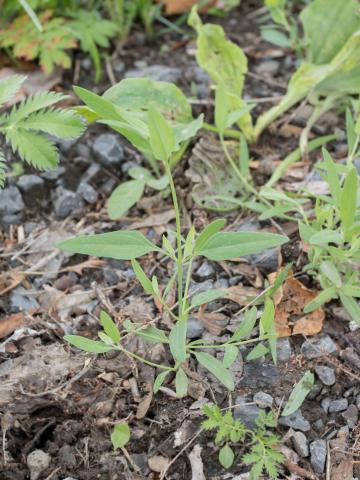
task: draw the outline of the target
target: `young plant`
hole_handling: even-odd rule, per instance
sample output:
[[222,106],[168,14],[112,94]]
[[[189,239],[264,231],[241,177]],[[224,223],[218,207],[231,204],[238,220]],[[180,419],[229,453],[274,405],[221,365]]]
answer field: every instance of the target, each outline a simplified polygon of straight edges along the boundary
[[228,409],[224,414],[217,405],[204,405],[203,409],[204,413],[208,418],[201,423],[204,430],[217,430],[215,438],[215,443],[222,446],[219,452],[219,462],[225,468],[230,468],[234,462],[235,456],[233,444],[244,443],[246,439],[249,439],[249,450],[241,457],[241,461],[247,465],[252,465],[250,472],[250,476],[251,480],[256,480],[265,472],[270,479],[277,479],[279,474],[279,466],[285,459],[282,453],[277,450],[277,446],[281,440],[274,434],[269,432],[269,428],[276,428],[277,422],[272,412],[268,413],[261,411],[255,422],[255,429],[248,428],[238,419],[234,419],[232,411]]
[[149,79],[136,78],[123,80],[109,89],[101,97],[81,87],[74,87],[75,92],[86,105],[86,107],[81,107],[77,110],[91,121],[96,120],[109,126],[130,141],[143,155],[149,164],[150,169],[135,167],[129,170],[129,174],[132,180],[120,184],[111,194],[108,204],[108,212],[111,219],[121,218],[141,197],[146,186],[156,190],[163,190],[169,186],[169,178],[163,163],[155,156],[151,143],[151,137],[147,117],[150,108],[155,108],[169,120],[169,127],[175,143],[169,158],[169,168],[173,169],[182,156],[190,140],[202,125],[202,116],[193,119],[190,105],[187,99],[176,86],[167,82],[157,82]]
[[316,199],[315,212],[315,218],[309,222],[299,222],[299,228],[301,239],[311,246],[308,253],[309,263],[304,269],[318,281],[322,289],[321,293],[305,307],[305,312],[311,312],[323,304],[333,299],[339,299],[354,321],[360,324],[360,308],[357,300],[360,296],[360,281],[359,277],[360,257],[360,210],[359,179],[356,169],[350,164],[346,166],[335,164],[328,152],[324,149],[323,154],[324,162],[320,166],[324,172],[326,180],[329,186],[330,195],[321,195]]
[[[134,272],[144,290],[156,300],[171,317],[174,323],[169,333],[152,325],[140,325],[133,321],[128,320],[123,323],[121,332],[108,315],[103,314],[101,320],[105,332],[99,332],[100,341],[96,341],[73,335],[64,337],[73,345],[86,351],[102,353],[112,350],[122,351],[134,358],[161,370],[154,383],[154,391],[158,390],[169,373],[175,374],[175,389],[179,397],[186,395],[188,386],[187,372],[190,358],[195,359],[230,390],[236,388],[229,368],[236,359],[239,345],[251,334],[256,322],[257,312],[255,307],[247,311],[243,322],[228,341],[213,346],[204,340],[187,341],[187,323],[190,312],[201,305],[225,296],[226,292],[219,290],[210,290],[190,297],[189,292],[193,262],[196,257],[201,256],[213,261],[228,260],[252,253],[259,252],[267,248],[281,245],[287,241],[287,237],[269,233],[239,232],[220,232],[225,220],[216,220],[211,223],[198,235],[193,226],[184,238],[181,223],[179,206],[171,170],[171,160],[179,147],[178,138],[174,129],[161,113],[150,105],[141,121],[132,119],[132,124],[139,128],[143,126],[141,142],[138,135],[127,135],[135,146],[144,145],[144,138],[154,160],[160,161],[168,178],[175,213],[176,229],[176,248],[173,247],[167,237],[163,236],[162,247],[157,246],[138,231],[120,231],[101,234],[80,236],[61,242],[58,246],[63,250],[84,254],[126,260],[131,260]],[[126,334],[136,335],[145,340],[163,344],[168,347],[171,355],[171,364],[162,365],[153,363],[126,348]],[[146,274],[136,258],[151,252],[160,253],[175,264],[175,272],[169,280],[164,292],[160,290],[158,278],[154,275],[151,279]],[[276,338],[272,303],[269,297],[265,302],[265,308],[260,325],[260,339],[269,341],[269,346],[274,358],[276,353],[274,349]],[[167,303],[167,294],[173,286],[177,286],[177,309]],[[223,362],[206,351],[219,348],[225,352]],[[105,102],[101,104],[108,115],[109,104]],[[111,103],[113,115],[120,115],[117,109]],[[128,115],[121,110],[121,116],[128,119]],[[119,128],[124,128],[124,122],[115,120],[120,124]]]
[[[63,94],[52,92],[44,92],[29,97],[21,102],[18,106],[14,106],[9,112],[0,114],[0,135],[4,136],[5,140],[11,147],[14,153],[18,154],[23,161],[41,170],[48,170],[56,168],[58,161],[58,153],[55,145],[48,135],[60,138],[74,138],[80,135],[84,128],[84,124],[80,116],[71,109],[64,109],[54,108],[54,105],[66,98]],[[18,93],[26,77],[16,75],[0,80],[0,109]],[[6,174],[5,154],[0,150],[0,188],[4,186]]]

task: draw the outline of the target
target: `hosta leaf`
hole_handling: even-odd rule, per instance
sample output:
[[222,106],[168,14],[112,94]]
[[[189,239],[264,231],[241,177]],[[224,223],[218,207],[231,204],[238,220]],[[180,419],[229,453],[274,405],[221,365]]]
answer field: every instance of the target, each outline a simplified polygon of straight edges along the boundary
[[139,232],[135,231],[119,231],[95,235],[84,235],[68,239],[57,244],[57,247],[63,250],[88,255],[119,259],[128,260],[144,255],[153,251],[161,250]]
[[208,239],[201,247],[198,251],[198,255],[204,256],[211,260],[226,260],[241,257],[253,253],[260,252],[266,249],[282,245],[288,241],[288,238],[284,236],[276,234],[255,232],[218,232]]

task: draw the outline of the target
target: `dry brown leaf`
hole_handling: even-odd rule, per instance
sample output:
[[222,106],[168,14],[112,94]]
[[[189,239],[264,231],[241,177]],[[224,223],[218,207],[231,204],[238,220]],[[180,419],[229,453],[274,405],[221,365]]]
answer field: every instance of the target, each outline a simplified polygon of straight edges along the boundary
[[[317,296],[318,292],[309,289],[296,279],[292,277],[293,273],[290,271],[287,278],[283,284],[277,291],[274,297],[275,309],[275,319],[277,332],[280,337],[284,337],[298,334],[302,334],[310,336],[319,333],[322,329],[325,316],[323,309],[320,308],[308,314],[303,313],[304,307]],[[277,275],[277,271],[269,275],[270,284],[274,282]]]
[[150,407],[152,400],[153,396],[151,391],[150,393],[144,396],[140,401],[137,408],[136,415],[136,419],[141,419],[145,417]]
[[161,473],[166,470],[170,462],[168,461],[170,460],[165,457],[160,455],[156,455],[150,458],[149,457],[148,464],[150,469],[154,472]]
[[20,274],[15,271],[4,272],[0,277],[0,296],[1,296],[15,288],[24,280],[24,275]]
[[[165,8],[165,15],[174,15],[183,13],[189,11],[192,7],[194,5],[199,1],[197,0],[161,0],[160,3],[164,4]],[[209,0],[206,5],[206,6],[202,8],[202,11],[205,11],[216,4],[218,2],[215,0]]]
[[3,338],[14,332],[18,328],[22,325],[25,320],[27,316],[31,316],[39,310],[37,309],[32,309],[25,312],[20,312],[6,317],[0,321],[0,338]]
[[83,270],[86,268],[94,269],[103,267],[104,266],[106,262],[103,260],[96,258],[91,258],[87,260],[76,265],[71,266],[61,269],[60,272],[74,272],[81,276],[83,274]]
[[240,285],[235,285],[237,286],[229,287],[226,291],[226,298],[231,300],[237,303],[242,306],[247,305],[251,299],[257,296],[261,293],[261,290],[251,287]]
[[196,318],[198,318],[202,325],[213,335],[217,336],[221,334],[228,322],[228,318],[224,314],[220,313],[212,312],[204,312],[204,308],[200,308],[198,313],[193,315]]

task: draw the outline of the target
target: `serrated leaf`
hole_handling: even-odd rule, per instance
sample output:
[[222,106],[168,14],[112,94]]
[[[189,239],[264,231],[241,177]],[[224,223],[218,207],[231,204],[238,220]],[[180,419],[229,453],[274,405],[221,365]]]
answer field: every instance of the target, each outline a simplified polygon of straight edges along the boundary
[[120,448],[122,448],[127,444],[130,439],[130,429],[127,423],[123,422],[115,425],[111,434],[111,439],[114,450],[116,450]]
[[298,410],[304,401],[306,397],[310,392],[314,384],[314,375],[311,371],[307,371],[300,380],[294,387],[286,404],[282,413],[282,416],[288,416]]
[[84,125],[80,117],[72,110],[58,109],[50,109],[48,110],[35,112],[19,123],[19,127],[20,127],[26,130],[36,130],[56,136],[60,138],[74,138],[80,136],[84,129]]
[[57,248],[67,251],[89,255],[126,260],[130,260],[154,251],[159,251],[160,249],[139,232],[135,231],[118,231],[95,235],[83,235],[65,240],[57,244]]
[[27,76],[17,75],[11,75],[11,76],[4,78],[0,80],[0,107],[6,102],[12,99],[18,91],[25,80]]
[[102,342],[96,341],[83,337],[75,335],[65,335],[64,340],[68,342],[72,345],[84,351],[91,353],[104,353],[113,350],[113,347],[105,344]]
[[100,316],[100,322],[105,332],[111,339],[115,344],[119,344],[120,342],[121,336],[118,328],[114,321],[112,319],[107,312],[103,311],[101,311]]
[[214,357],[207,353],[201,352],[196,352],[194,354],[199,363],[212,373],[225,387],[231,391],[235,389],[235,386],[233,378],[229,371],[225,368],[221,362]]
[[110,219],[114,220],[122,217],[133,206],[138,202],[142,195],[144,190],[145,184],[142,180],[130,180],[122,183],[112,192],[110,197],[108,201],[107,208]]

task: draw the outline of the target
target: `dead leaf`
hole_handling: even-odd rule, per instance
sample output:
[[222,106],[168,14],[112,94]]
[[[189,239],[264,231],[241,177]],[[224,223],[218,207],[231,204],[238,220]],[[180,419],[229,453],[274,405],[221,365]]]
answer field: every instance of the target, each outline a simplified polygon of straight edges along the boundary
[[231,300],[237,303],[242,306],[247,305],[251,299],[257,296],[261,293],[261,290],[251,287],[240,285],[235,285],[237,286],[229,287],[226,291],[226,298]]
[[76,265],[71,266],[61,269],[60,272],[74,272],[81,276],[82,275],[85,268],[94,269],[100,268],[104,266],[106,262],[100,259],[96,258],[89,258],[89,259]]
[[[322,307],[308,314],[303,313],[304,307],[317,296],[318,292],[309,289],[295,278],[293,278],[293,272],[289,271],[288,277],[283,284],[277,291],[274,297],[275,309],[275,319],[277,332],[280,337],[284,337],[298,334],[302,334],[310,336],[318,333],[322,330],[325,314]],[[274,272],[268,276],[270,283],[274,282],[278,272]]]
[[[174,15],[184,13],[190,10],[192,6],[199,2],[197,0],[161,0],[160,3],[164,4],[165,8],[165,15]],[[201,11],[205,11],[212,7],[216,5],[216,0],[209,0],[204,7],[202,7]]]
[[136,419],[141,419],[145,417],[150,407],[152,400],[153,396],[151,391],[150,393],[143,397],[140,401],[137,408],[136,415]]
[[216,336],[220,335],[226,326],[228,322],[228,317],[221,313],[211,312],[205,312],[203,307],[200,308],[198,313],[193,315],[194,317],[199,319],[201,323],[211,334]]
[[23,281],[24,277],[24,275],[20,274],[15,271],[4,272],[0,277],[0,296],[1,296],[15,288]]
[[38,311],[38,309],[33,309],[26,312],[20,312],[6,317],[0,321],[0,338],[3,338],[14,332],[18,328],[23,325],[26,318],[31,318],[31,314],[32,315]]
[[202,460],[201,456],[202,448],[199,444],[196,444],[188,455],[189,460],[190,462],[192,474],[191,480],[206,480],[206,478],[204,474],[204,469]]
[[160,473],[164,472],[167,468],[170,462],[168,461],[170,460],[165,457],[160,455],[156,455],[150,458],[149,457],[148,464],[150,469],[154,472]]

